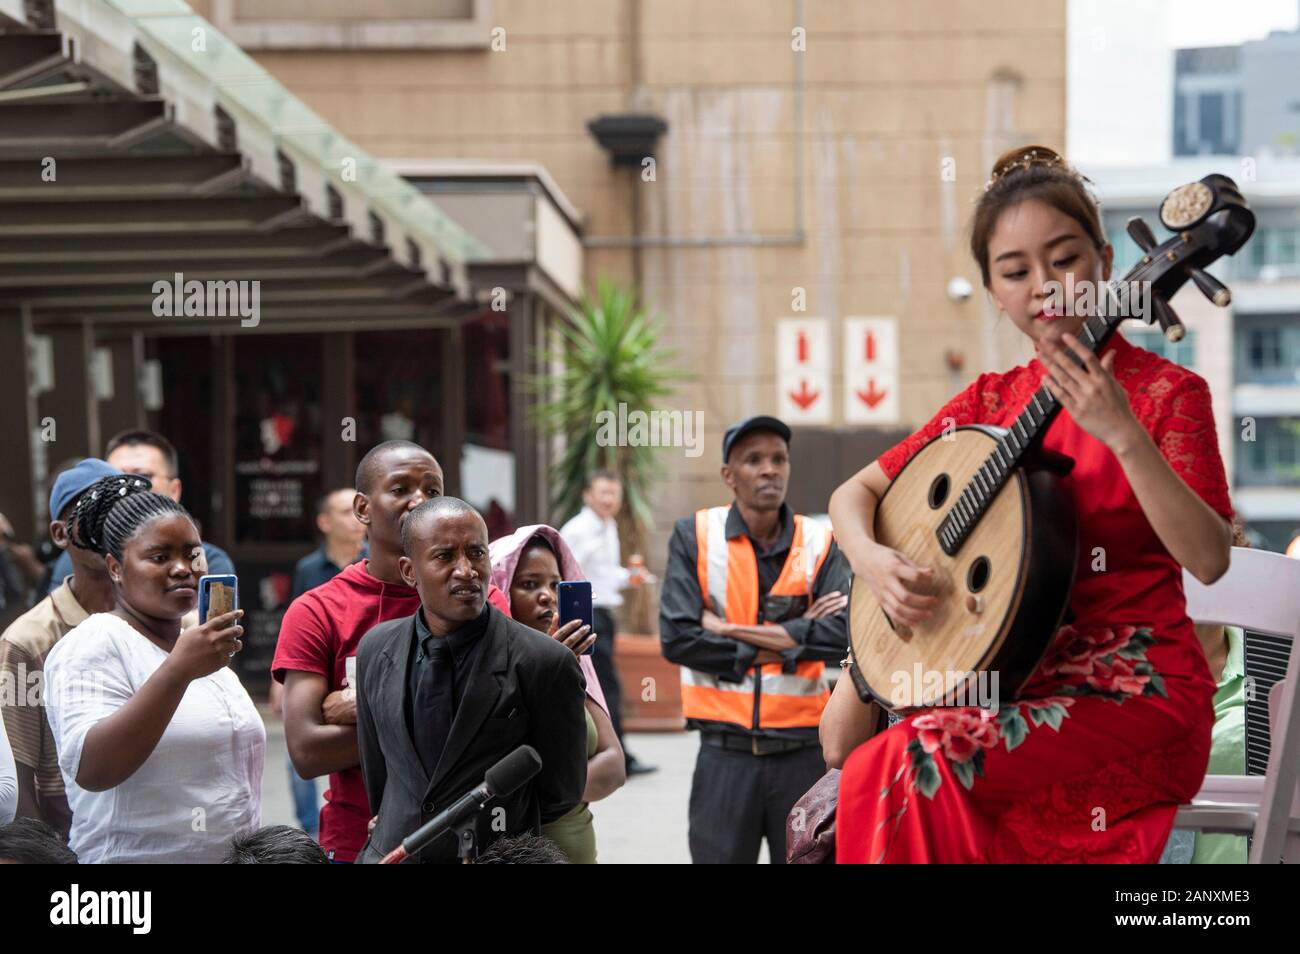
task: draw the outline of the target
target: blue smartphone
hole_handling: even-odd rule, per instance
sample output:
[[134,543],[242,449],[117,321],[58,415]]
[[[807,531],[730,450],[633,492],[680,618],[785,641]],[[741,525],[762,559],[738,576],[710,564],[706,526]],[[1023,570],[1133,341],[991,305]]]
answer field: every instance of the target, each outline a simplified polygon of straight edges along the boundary
[[[575,619],[580,620],[594,631],[592,589],[589,581],[563,581],[558,584],[559,620],[560,627]],[[582,654],[589,655],[594,652],[594,643]]]
[[238,588],[237,577],[232,574],[203,575],[199,581],[199,624],[203,624],[211,617],[220,616],[238,609]]

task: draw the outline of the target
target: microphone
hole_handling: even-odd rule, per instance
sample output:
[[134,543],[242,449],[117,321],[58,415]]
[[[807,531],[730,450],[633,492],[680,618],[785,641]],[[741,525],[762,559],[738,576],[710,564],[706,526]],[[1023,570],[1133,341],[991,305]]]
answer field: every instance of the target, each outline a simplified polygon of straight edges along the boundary
[[487,770],[483,783],[473,789],[406,838],[381,860],[379,864],[396,864],[417,853],[445,832],[460,829],[472,823],[477,813],[490,798],[510,795],[538,774],[542,767],[542,761],[534,748],[528,745],[521,745]]

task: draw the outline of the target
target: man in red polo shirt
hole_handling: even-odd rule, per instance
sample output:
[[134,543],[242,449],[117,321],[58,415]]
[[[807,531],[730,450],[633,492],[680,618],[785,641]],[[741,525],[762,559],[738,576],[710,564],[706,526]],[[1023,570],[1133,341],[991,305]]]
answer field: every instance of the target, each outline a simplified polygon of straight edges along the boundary
[[[330,580],[296,598],[283,617],[271,675],[286,686],[283,707],[287,747],[295,769],[304,779],[329,774],[329,784],[320,818],[319,842],[333,862],[352,862],[364,844],[371,814],[361,773],[356,731],[355,656],[362,636],[379,623],[414,614],[421,603],[417,591],[402,582],[396,563],[402,554],[401,529],[407,515],[426,500],[443,494],[443,470],[426,449],[407,441],[387,441],[369,450],[357,467],[354,512],[369,533],[369,559],[351,565]],[[508,614],[508,605],[501,591],[491,586],[487,599]]]

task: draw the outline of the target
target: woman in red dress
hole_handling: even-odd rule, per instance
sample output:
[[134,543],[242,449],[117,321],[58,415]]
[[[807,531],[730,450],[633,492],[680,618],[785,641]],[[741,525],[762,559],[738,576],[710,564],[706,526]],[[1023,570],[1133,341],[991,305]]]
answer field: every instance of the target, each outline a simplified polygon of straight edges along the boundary
[[[1126,342],[1117,332],[1095,356],[1074,337],[1084,317],[1052,317],[1048,299],[1052,281],[1077,289],[1110,277],[1113,249],[1106,243],[1096,205],[1083,182],[1053,151],[1027,146],[1001,157],[975,213],[971,245],[988,293],[1035,346],[1037,359],[1002,374],[983,374],[918,431],[851,478],[831,497],[830,512],[840,547],[892,618],[915,626],[927,617],[937,598],[927,593],[931,571],[871,539],[876,504],[910,457],[948,425],[1010,424],[1044,380],[1063,408],[1044,436],[1045,447],[1075,460],[1068,484],[1078,517],[1080,556],[1066,624],[1055,634],[1044,659],[1013,702],[994,712],[978,708],[935,708],[912,715],[858,747],[843,765],[837,820],[837,859],[841,862],[1156,862],[1168,837],[1177,805],[1196,794],[1208,764],[1215,686],[1184,606],[1182,568],[1209,584],[1229,566],[1232,513],[1206,385],[1198,375]],[[1068,347],[1086,361],[1082,369],[1064,357]]]

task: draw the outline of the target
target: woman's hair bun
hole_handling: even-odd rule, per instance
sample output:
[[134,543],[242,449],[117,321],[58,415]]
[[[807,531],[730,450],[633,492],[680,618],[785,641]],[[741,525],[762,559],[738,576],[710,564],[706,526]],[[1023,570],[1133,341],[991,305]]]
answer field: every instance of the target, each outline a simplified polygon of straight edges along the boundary
[[1004,152],[994,163],[988,185],[990,186],[1004,176],[1017,171],[1026,171],[1036,166],[1054,167],[1073,175],[1073,171],[1061,155],[1051,148],[1041,145],[1023,145]]

